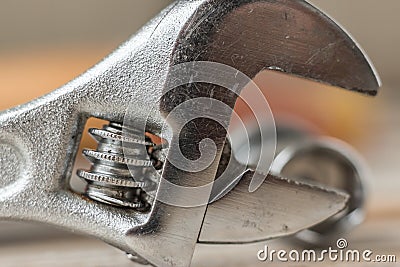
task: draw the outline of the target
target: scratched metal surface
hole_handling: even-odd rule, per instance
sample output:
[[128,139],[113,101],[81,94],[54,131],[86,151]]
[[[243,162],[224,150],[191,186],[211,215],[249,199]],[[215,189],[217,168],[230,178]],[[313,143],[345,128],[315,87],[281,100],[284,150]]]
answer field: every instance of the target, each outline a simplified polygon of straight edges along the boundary
[[[360,238],[360,242],[371,240],[381,240],[377,246],[382,245],[381,251],[386,247],[396,247],[396,240],[397,236],[393,235],[389,242],[386,236],[374,235],[369,231],[374,231],[379,232],[383,229],[394,229],[397,222],[387,224],[379,222],[381,220],[386,220],[385,214],[391,217],[395,217],[398,212],[397,206],[400,202],[397,197],[398,179],[395,178],[396,170],[393,166],[396,162],[397,154],[390,156],[386,154],[386,150],[376,144],[376,148],[375,153],[367,154],[370,162],[371,160],[374,171],[379,177],[378,181],[373,181],[374,188],[371,203],[373,210],[378,218],[375,226],[371,228],[362,228],[366,231],[365,239]],[[39,264],[39,262],[50,262],[42,257],[54,253],[54,258],[57,258],[56,254],[62,250],[53,249],[55,244],[59,246],[67,251],[71,251],[71,258],[78,258],[80,254],[72,246],[63,246],[59,243],[50,243],[35,251],[37,244],[24,246],[16,245],[2,246],[3,253],[2,258],[6,263],[12,265],[20,248],[33,252],[27,254],[26,260],[31,262],[33,266]],[[79,262],[75,261],[76,264],[83,266],[91,266],[94,261],[100,266],[112,266],[117,258],[113,256],[119,254],[119,252],[110,252],[113,250],[98,243],[90,241],[86,244],[96,250],[104,252],[104,257],[99,257],[97,253],[91,254],[90,260]],[[397,128],[391,126],[382,129],[387,129],[381,131],[383,141],[376,142],[391,147],[399,147],[396,134]],[[380,111],[380,116],[384,117],[388,120],[388,124],[396,122],[398,109],[394,108],[386,112]],[[396,90],[396,86],[387,87],[383,93],[389,100],[395,103],[399,96],[388,91]],[[227,259],[231,258],[230,253],[234,254],[246,250],[239,249],[230,251],[228,254],[223,254]],[[382,46],[380,46],[379,55],[387,59],[388,57]],[[379,60],[379,56],[374,56],[378,60],[381,67],[386,65]],[[348,5],[341,2],[337,7],[344,7]],[[384,26],[380,20],[375,27]],[[216,253],[206,254],[205,258],[209,255],[214,255],[221,252],[214,252]],[[330,5],[321,1],[320,5],[330,6]],[[70,263],[66,257],[62,259],[66,263]],[[370,42],[362,42],[367,44],[367,46],[371,48]],[[50,254],[43,254],[43,251],[48,251]],[[367,33],[361,38],[366,39]],[[329,13],[335,13],[335,8]],[[367,147],[364,152],[367,153],[369,149]],[[121,261],[121,266],[126,263]],[[375,127],[376,123],[370,126]],[[388,157],[388,160],[381,160]],[[397,81],[394,79],[393,85]],[[393,60],[396,57],[392,55]],[[254,252],[251,249],[250,254]],[[347,9],[342,8],[342,11]],[[381,36],[381,31],[378,36]],[[382,126],[380,123],[378,127]],[[377,10],[381,10],[379,7]]]

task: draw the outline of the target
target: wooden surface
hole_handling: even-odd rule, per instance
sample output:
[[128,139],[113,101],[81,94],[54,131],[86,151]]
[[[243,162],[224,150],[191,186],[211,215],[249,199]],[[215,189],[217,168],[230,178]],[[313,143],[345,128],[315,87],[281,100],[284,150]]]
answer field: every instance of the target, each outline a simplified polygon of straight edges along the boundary
[[[122,252],[115,249],[99,241],[90,239],[74,237],[65,237],[62,239],[49,239],[40,241],[20,242],[0,245],[0,266],[5,267],[18,267],[22,266],[37,267],[57,266],[64,267],[76,266],[89,267],[110,267],[119,266],[124,267],[137,266],[129,261]],[[270,249],[283,249],[290,250],[299,248],[286,241],[279,241],[265,242],[252,245],[234,246],[212,246],[198,245],[193,261],[192,266],[198,267],[202,266],[215,267],[270,266],[287,266],[287,263],[276,263],[258,262],[257,257],[257,252],[267,243]],[[354,231],[351,235],[346,237],[349,244],[349,249],[372,250],[375,255],[396,255],[399,263],[373,264],[368,264],[368,266],[400,266],[400,232],[398,231],[399,219],[383,219],[381,220],[370,220],[361,227]],[[366,266],[364,263],[335,263],[327,262],[324,264],[318,264],[322,266]],[[315,263],[293,263],[288,266],[313,266],[318,265]]]
[[[351,248],[370,249],[379,254],[397,254],[399,264],[376,264],[376,266],[400,266],[400,196],[399,192],[400,186],[399,172],[400,144],[399,134],[400,126],[398,118],[399,110],[398,104],[399,94],[393,94],[391,88],[386,88],[375,102],[370,99],[355,103],[339,97],[338,102],[345,106],[337,119],[332,111],[328,117],[337,121],[344,116],[352,116],[343,126],[336,123],[336,127],[343,127],[342,131],[332,130],[332,125],[322,121],[324,113],[318,110],[318,104],[312,108],[306,105],[309,111],[303,109],[298,105],[299,112],[313,120],[323,128],[323,132],[332,133],[349,141],[356,140],[354,144],[363,153],[372,169],[373,177],[370,182],[370,190],[367,222],[347,237]],[[44,227],[39,228],[7,223],[0,225],[0,266],[45,266],[134,266],[124,257],[123,253],[99,241],[68,234]],[[68,81],[107,54],[114,47],[98,46],[78,46],[74,48],[49,49],[25,54],[2,54],[0,64],[0,86],[1,90],[0,109],[4,109],[27,101],[50,91]],[[254,245],[219,247],[198,246],[194,260],[193,266],[275,266],[275,264],[257,263],[256,252],[264,247],[264,243]],[[283,248],[294,249],[293,245],[275,241],[268,243],[271,248]],[[359,107],[363,114],[350,114],[351,108]],[[278,107],[282,95],[275,93]],[[363,126],[355,124],[362,116]],[[314,266],[303,263],[294,266]],[[334,266],[351,266],[343,263]],[[324,266],[332,266],[329,262]],[[332,109],[337,108],[331,103]],[[362,138],[358,137],[361,130]],[[289,111],[294,105],[289,105]],[[331,126],[324,129],[324,125]]]

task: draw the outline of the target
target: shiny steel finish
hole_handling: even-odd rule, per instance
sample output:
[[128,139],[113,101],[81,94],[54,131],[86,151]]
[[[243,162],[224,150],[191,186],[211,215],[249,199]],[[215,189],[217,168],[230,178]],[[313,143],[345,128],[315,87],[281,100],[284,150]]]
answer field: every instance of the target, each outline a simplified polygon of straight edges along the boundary
[[338,212],[346,208],[346,204],[348,200],[348,195],[337,191],[326,189],[321,186],[311,186],[307,184],[293,181],[271,175],[266,179],[262,187],[251,194],[248,190],[249,181],[252,175],[251,170],[243,176],[243,177],[237,186],[223,198],[208,207],[199,239],[199,243],[227,244],[248,243],[271,239],[290,235],[294,234],[304,229],[311,227],[317,222],[322,222]]
[[[318,246],[322,247],[330,244],[363,222],[365,214],[364,207],[366,196],[366,185],[370,175],[368,168],[358,153],[346,143],[335,138],[315,136],[306,130],[298,127],[289,126],[277,121],[277,134],[278,138],[277,155],[271,167],[271,173],[309,186],[313,185],[320,188],[340,190],[349,195],[349,201],[346,209],[315,226],[302,231],[293,236],[295,240],[306,246]],[[250,159],[249,165],[254,166],[261,148],[260,136],[260,128],[255,125],[248,125],[250,146],[255,155],[254,160]],[[266,129],[263,137],[268,144],[273,138]],[[246,141],[237,140],[236,150],[240,152],[240,145]],[[232,217],[225,216],[226,221],[235,221]],[[273,219],[267,222],[271,224],[280,222]],[[315,199],[313,203],[308,203],[314,207],[316,203],[321,203]],[[281,201],[280,206],[290,199],[285,197],[285,202]],[[305,206],[302,212],[311,211]],[[286,221],[299,221],[294,219]],[[292,213],[288,212],[287,216]]]
[[[165,115],[183,100],[182,95],[190,99],[200,95],[221,99],[232,108],[237,96],[204,85],[188,86],[183,94],[173,91],[163,97],[163,87],[168,75],[168,70],[173,64],[195,60],[215,61],[229,65],[252,77],[264,69],[277,70],[375,96],[380,83],[372,67],[355,42],[335,23],[305,1],[295,0],[236,0],[187,0],[174,3],[152,20],[141,30],[113,53],[83,75],[48,95],[0,114],[0,152],[1,158],[0,179],[6,182],[0,190],[0,218],[8,220],[28,220],[46,223],[94,236],[130,254],[137,255],[157,266],[188,266],[200,233],[201,229],[207,206],[184,208],[167,205],[156,201],[149,212],[145,213],[114,207],[84,198],[70,191],[68,184],[78,146],[86,120],[91,116],[115,122],[122,122],[128,107],[136,106],[137,117],[144,116],[141,104],[145,104]],[[185,155],[196,156],[196,152],[190,149],[194,139],[203,134],[213,133],[218,155],[207,170],[196,173],[184,173],[167,162],[162,173],[162,178],[184,186],[192,186],[213,181],[218,168],[226,133],[215,128],[194,126],[198,131],[188,128]],[[149,132],[160,134],[164,116],[149,117]],[[252,199],[236,213],[244,212],[248,209],[269,204],[264,201],[268,196],[258,194],[260,199]],[[249,195],[238,190],[234,197],[244,199]],[[230,111],[223,115],[223,119],[228,123],[230,118]],[[322,214],[315,222],[322,220],[328,214]],[[177,136],[171,136],[169,142]]]
[[275,174],[281,175],[290,179],[310,184],[339,189],[346,193],[350,196],[348,205],[346,209],[340,213],[321,223],[311,228],[298,233],[295,237],[299,240],[308,245],[317,246],[323,246],[335,241],[359,224],[364,220],[365,214],[364,208],[366,195],[365,188],[366,180],[368,180],[369,174],[366,166],[357,153],[344,142],[331,138],[325,137],[307,141],[294,145],[288,147],[278,154],[271,170]]
[[[108,204],[118,206],[144,210],[149,208],[153,200],[146,192],[156,191],[159,180],[160,173],[155,170],[153,164],[158,163],[151,160],[151,154],[154,154],[156,145],[152,143],[149,137],[143,136],[143,133],[136,133],[138,138],[130,138],[124,135],[122,125],[115,123],[110,123],[109,125],[105,125],[103,129],[90,129],[89,131],[92,135],[99,143],[98,147],[96,151],[84,149],[83,153],[92,163],[92,170],[78,170],[78,176],[88,182],[86,190],[86,195],[92,199]],[[134,158],[126,156],[126,149],[130,150],[130,155],[134,155]],[[134,168],[129,168],[129,166],[134,166]]]
[[[265,133],[261,134],[262,129],[253,124],[247,125],[249,136],[249,143],[241,129],[232,130],[229,135],[233,145],[232,153],[226,146],[220,162],[220,169],[224,168],[223,164],[227,165],[228,161],[239,170],[245,170],[244,175],[237,171],[238,176],[230,180],[231,184],[226,184],[226,188],[221,188],[225,183],[214,183],[211,201],[215,198],[220,199],[208,207],[199,239],[199,243],[216,244],[248,243],[271,239],[289,235],[293,235],[304,229],[310,228],[316,221],[325,222],[333,220],[331,215],[340,210],[345,214],[349,197],[345,191],[341,192],[342,186],[322,182],[331,176],[323,171],[316,173],[317,178],[322,180],[321,184],[301,180],[295,175],[288,175],[293,173],[281,173],[277,170],[278,166],[285,166],[286,153],[279,154],[271,169],[275,175],[269,175],[260,189],[255,192],[251,193],[247,189],[250,181],[255,171],[253,169],[257,164],[261,147],[261,137],[267,143],[273,143],[274,136],[270,134],[270,129],[264,129]],[[299,135],[304,133],[283,128],[278,124],[277,131],[279,140],[284,140],[288,143],[299,143]],[[252,152],[246,166],[242,163],[247,154],[246,150],[249,145]],[[314,168],[325,167],[316,164],[309,167]],[[314,147],[305,145],[305,149]],[[217,195],[213,192],[220,192],[221,195]],[[218,181],[222,177],[217,175]],[[330,159],[331,161],[335,161],[334,157]],[[280,177],[288,177],[292,180],[284,178]],[[240,209],[240,213],[235,211]],[[218,190],[214,190],[217,186]]]

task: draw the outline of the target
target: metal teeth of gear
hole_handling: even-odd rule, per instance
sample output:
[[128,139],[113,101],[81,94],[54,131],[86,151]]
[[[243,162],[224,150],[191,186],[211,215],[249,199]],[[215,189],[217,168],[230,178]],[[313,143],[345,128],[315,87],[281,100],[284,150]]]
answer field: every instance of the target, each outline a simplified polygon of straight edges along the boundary
[[124,142],[131,143],[141,144],[147,146],[155,146],[155,144],[151,142],[147,142],[142,140],[137,139],[128,137],[121,134],[114,133],[104,130],[100,129],[96,129],[92,128],[93,129],[89,129],[89,133],[94,136],[97,137],[104,138],[102,139],[107,139]]
[[88,157],[98,160],[105,161],[114,162],[112,163],[124,164],[132,166],[143,167],[148,167],[152,166],[152,162],[143,160],[133,159],[127,158],[123,156],[119,156],[114,154],[108,153],[89,150],[83,150],[83,154]]
[[104,183],[117,186],[124,187],[138,188],[142,188],[145,186],[145,182],[140,182],[125,180],[120,178],[114,177],[108,175],[91,173],[83,170],[78,170],[78,176],[86,180],[96,182]]
[[[153,165],[156,161],[153,155],[148,155],[149,151],[157,150],[157,146],[146,136],[141,141],[141,136],[134,138],[124,136],[122,132],[122,124],[111,123],[102,129],[90,129],[89,132],[99,143],[97,151],[84,149],[83,153],[92,163],[92,170],[78,170],[77,175],[88,183],[86,190],[87,196],[94,200],[111,205],[139,209],[146,207],[152,199],[149,195],[145,193],[142,189],[148,186],[148,183],[139,180],[145,178],[150,179],[155,171]],[[124,142],[129,143],[130,148],[137,158],[129,158],[124,155],[123,150]],[[155,183],[149,180],[149,185]]]

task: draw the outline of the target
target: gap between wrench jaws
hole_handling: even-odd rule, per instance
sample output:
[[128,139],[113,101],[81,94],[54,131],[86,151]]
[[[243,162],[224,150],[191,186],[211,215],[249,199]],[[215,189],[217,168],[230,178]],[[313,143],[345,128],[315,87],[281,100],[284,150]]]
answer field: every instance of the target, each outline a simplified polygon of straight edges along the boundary
[[[179,93],[163,95],[163,86],[167,78],[170,67],[178,63],[194,61],[212,61],[232,66],[252,78],[261,71],[268,68],[369,95],[376,95],[380,82],[378,76],[362,50],[342,28],[320,11],[303,0],[195,0],[177,2],[168,7],[113,53],[86,73],[52,93],[30,103],[1,113],[0,118],[0,153],[2,158],[0,179],[11,182],[0,189],[0,218],[8,220],[28,220],[46,223],[94,236],[126,252],[139,255],[156,266],[189,266],[198,238],[206,235],[208,224],[203,225],[203,221],[217,205],[224,205],[232,196],[251,199],[251,208],[259,204],[266,205],[264,196],[256,192],[257,200],[239,188],[207,209],[207,205],[193,208],[183,208],[156,202],[149,214],[119,209],[86,200],[68,190],[67,180],[71,175],[73,163],[85,122],[91,116],[113,121],[123,121],[127,108],[135,106],[138,117],[144,115],[143,103],[166,114],[180,103]],[[222,131],[213,135],[218,154],[210,167],[198,173],[185,173],[167,162],[164,167],[162,178],[187,187],[212,182],[217,172],[226,133]],[[201,96],[211,97],[213,89],[206,86],[187,87],[185,93],[190,98]],[[259,191],[274,183],[276,189],[285,188],[285,184],[294,188],[296,184],[284,179],[272,178],[264,183]],[[231,107],[235,104],[236,96],[221,92],[215,96]],[[271,233],[263,232],[262,226],[257,233],[258,239],[250,229],[247,242],[271,237]],[[163,116],[150,117],[150,126],[155,134],[164,122]],[[337,200],[338,207],[346,203],[344,195],[335,199],[331,192],[328,196]],[[204,134],[211,131],[205,127],[195,127]],[[314,219],[318,223],[333,212]],[[231,113],[222,114],[228,124]],[[183,154],[191,156],[194,152],[183,149]],[[186,133],[193,136],[189,128]],[[286,232],[291,232],[287,224]]]

